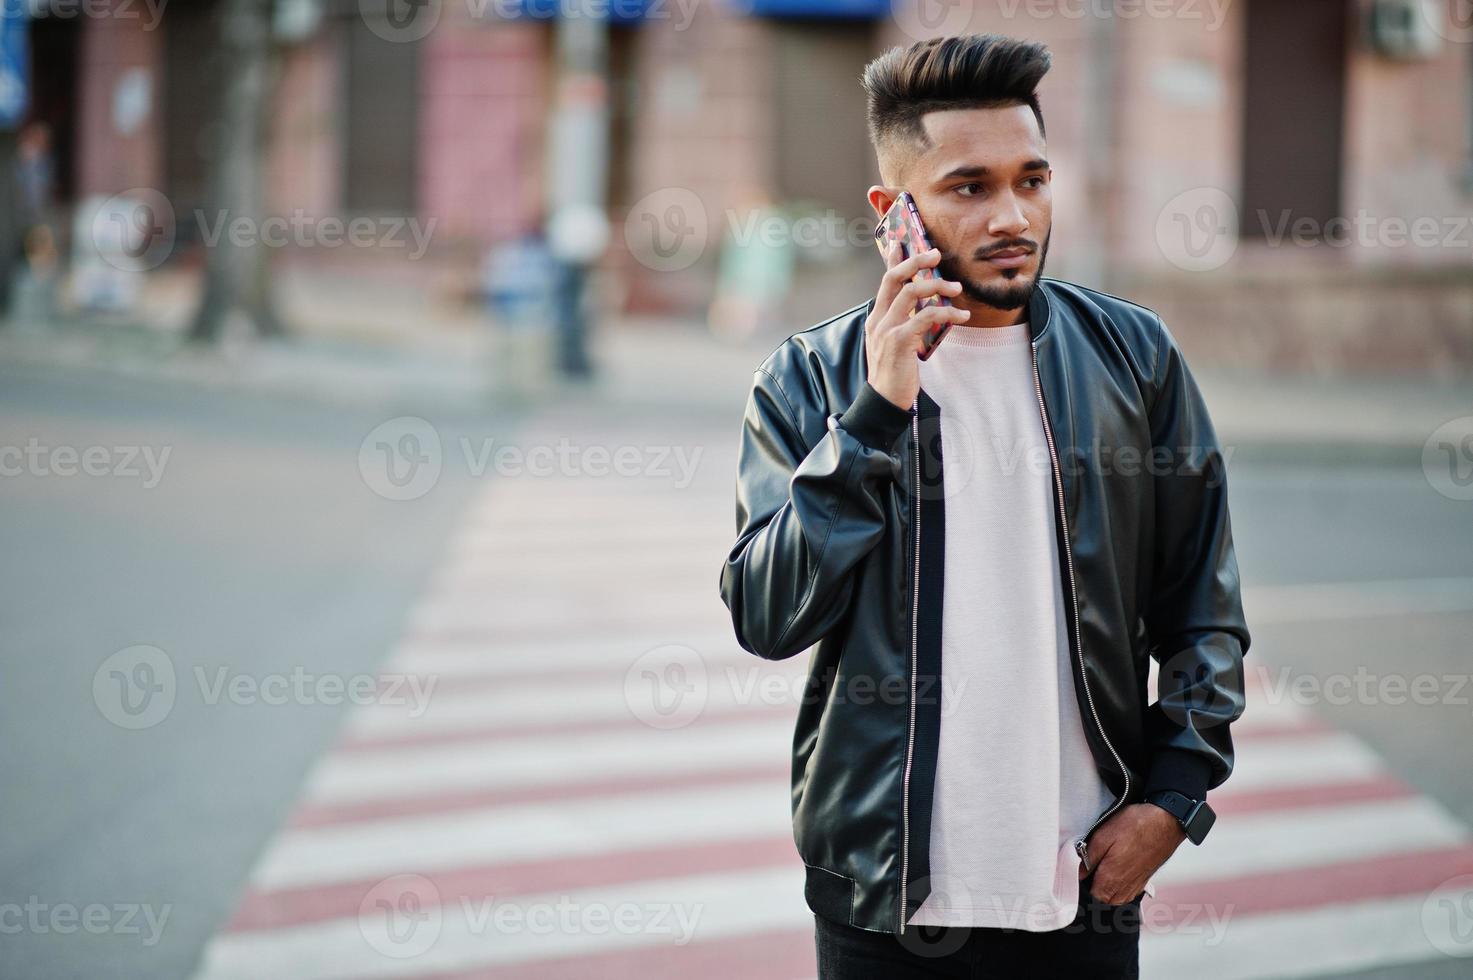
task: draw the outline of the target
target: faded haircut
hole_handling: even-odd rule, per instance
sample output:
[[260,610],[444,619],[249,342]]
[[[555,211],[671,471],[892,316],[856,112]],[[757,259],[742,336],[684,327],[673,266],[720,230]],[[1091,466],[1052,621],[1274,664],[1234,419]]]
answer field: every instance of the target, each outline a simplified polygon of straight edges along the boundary
[[866,65],[862,80],[867,97],[869,136],[881,160],[895,149],[910,154],[929,145],[921,120],[926,113],[949,109],[992,108],[1027,104],[1033,111],[1042,134],[1045,126],[1035,88],[1051,66],[1051,55],[1043,44],[992,34],[973,34],[923,40],[907,47],[893,47]]

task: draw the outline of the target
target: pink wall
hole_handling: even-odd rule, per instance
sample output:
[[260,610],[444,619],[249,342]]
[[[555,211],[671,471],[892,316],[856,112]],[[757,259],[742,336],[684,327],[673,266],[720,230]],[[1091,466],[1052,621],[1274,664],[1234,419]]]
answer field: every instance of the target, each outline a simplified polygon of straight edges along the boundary
[[[135,17],[92,16],[84,18],[78,68],[80,75],[77,172],[79,197],[94,194],[110,195],[136,187],[161,188],[163,179],[159,139],[163,53],[161,32],[141,29],[145,22]],[[149,95],[147,112],[130,132],[119,132],[114,115],[115,99],[120,83],[128,79],[146,79]],[[123,0],[110,0],[115,7]]]
[[475,24],[447,19],[425,39],[421,65],[420,166],[420,219],[438,219],[436,238],[446,242],[469,239],[484,243],[515,235],[534,219],[541,199],[543,147],[547,99],[547,27],[536,22]]

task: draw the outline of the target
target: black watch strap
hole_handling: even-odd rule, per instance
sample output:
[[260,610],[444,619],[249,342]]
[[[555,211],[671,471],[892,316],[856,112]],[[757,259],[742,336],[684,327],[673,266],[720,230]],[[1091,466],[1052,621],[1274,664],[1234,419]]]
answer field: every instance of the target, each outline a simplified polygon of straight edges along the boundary
[[1165,809],[1175,817],[1194,845],[1200,844],[1215,821],[1215,813],[1205,801],[1198,801],[1172,790],[1161,790],[1146,796],[1145,801]]

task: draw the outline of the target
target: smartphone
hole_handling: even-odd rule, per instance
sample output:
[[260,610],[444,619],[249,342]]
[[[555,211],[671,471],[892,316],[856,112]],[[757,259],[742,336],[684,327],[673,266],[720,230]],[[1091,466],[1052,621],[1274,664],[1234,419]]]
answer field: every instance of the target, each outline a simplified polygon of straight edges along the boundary
[[[929,250],[931,246],[913,198],[908,192],[902,191],[881,219],[874,232],[877,246],[884,257],[892,242],[899,242],[902,250],[901,259]],[[950,321],[934,324],[923,338],[923,345],[917,356],[927,361],[953,326]],[[937,295],[923,299],[916,309],[934,305],[951,306],[950,299]],[[912,280],[940,278],[936,268],[922,268]]]

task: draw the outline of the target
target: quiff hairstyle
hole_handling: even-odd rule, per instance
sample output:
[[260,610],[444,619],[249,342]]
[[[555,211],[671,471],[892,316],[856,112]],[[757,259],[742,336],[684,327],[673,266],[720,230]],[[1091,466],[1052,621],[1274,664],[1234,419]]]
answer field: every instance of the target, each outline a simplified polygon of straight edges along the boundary
[[906,47],[893,47],[869,63],[864,70],[862,82],[867,98],[869,137],[882,161],[894,149],[910,154],[929,145],[921,120],[926,113],[943,110],[1027,105],[1032,109],[1042,134],[1045,128],[1035,88],[1051,66],[1051,55],[1043,44],[991,34],[973,34],[923,40]]

